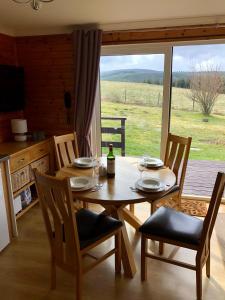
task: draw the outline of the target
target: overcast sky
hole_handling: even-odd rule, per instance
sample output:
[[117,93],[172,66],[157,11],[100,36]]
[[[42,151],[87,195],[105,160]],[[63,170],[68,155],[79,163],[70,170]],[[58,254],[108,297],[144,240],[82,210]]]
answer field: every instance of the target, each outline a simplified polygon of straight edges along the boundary
[[[212,44],[210,45],[182,46],[178,46],[174,47],[173,60],[173,71],[192,71],[194,66],[201,64],[202,66],[209,65],[215,65],[221,71],[225,71],[225,44]],[[158,54],[153,54],[151,55],[136,55],[114,56],[107,56],[101,57],[101,64],[100,68],[102,72],[106,71],[122,69],[150,69],[163,71],[164,55]]]

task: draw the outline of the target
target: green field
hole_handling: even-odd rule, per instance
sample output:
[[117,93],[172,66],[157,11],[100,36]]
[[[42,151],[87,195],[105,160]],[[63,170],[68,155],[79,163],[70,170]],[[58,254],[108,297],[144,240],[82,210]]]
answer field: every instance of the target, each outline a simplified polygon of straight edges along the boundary
[[[114,116],[127,117],[126,126],[126,155],[130,155],[139,156],[147,153],[153,156],[159,156],[161,127],[162,99],[162,86],[143,83],[137,83],[101,81],[101,89],[102,105],[101,103],[102,116]],[[186,136],[192,136],[193,140],[190,156],[191,159],[211,160],[218,160],[225,161],[225,95],[220,95],[216,104],[212,115],[208,118],[208,122],[203,122],[204,117],[200,112],[199,108],[195,105],[195,111],[193,111],[192,103],[187,97],[188,90],[176,88],[173,88],[172,93],[171,132],[175,134]],[[104,121],[102,125],[115,127],[119,125],[114,121]],[[103,140],[118,140],[119,135],[110,136],[103,135]]]

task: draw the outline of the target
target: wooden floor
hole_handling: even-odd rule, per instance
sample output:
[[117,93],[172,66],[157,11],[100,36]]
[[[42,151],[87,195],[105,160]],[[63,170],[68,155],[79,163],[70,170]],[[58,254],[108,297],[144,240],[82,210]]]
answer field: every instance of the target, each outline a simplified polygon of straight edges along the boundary
[[219,171],[224,172],[225,168],[225,161],[220,161],[198,160],[189,160],[188,163],[185,179],[183,194],[202,196],[211,196],[213,188],[217,174]]
[[[32,300],[70,300],[74,299],[74,288],[72,276],[66,274],[59,269],[57,273],[57,290],[51,291],[49,287],[50,280],[49,265],[49,249],[41,214],[38,206],[36,206],[19,220],[19,229],[20,235],[17,241],[15,241],[4,251],[0,255],[0,300],[23,300],[27,299]],[[157,261],[148,260],[148,279],[145,283],[141,283],[140,278],[140,236],[132,228],[128,228],[130,238],[135,255],[138,271],[133,279],[124,278],[123,276],[115,278],[113,266],[114,266],[112,257],[87,274],[84,281],[84,300],[146,300],[171,299],[188,300],[195,299],[195,273],[190,270],[184,269]],[[210,281],[205,275],[205,270],[203,270],[203,299],[208,300],[225,300],[225,208],[219,214],[213,236],[212,241],[211,264],[211,276]],[[192,251],[166,246],[166,254],[177,258],[185,258],[187,262],[192,262],[194,256]],[[138,216],[144,220],[147,216],[149,209],[148,203],[136,206]],[[107,249],[112,245],[112,240],[103,244],[95,253],[99,253]],[[155,246],[153,242],[150,246],[153,250]]]

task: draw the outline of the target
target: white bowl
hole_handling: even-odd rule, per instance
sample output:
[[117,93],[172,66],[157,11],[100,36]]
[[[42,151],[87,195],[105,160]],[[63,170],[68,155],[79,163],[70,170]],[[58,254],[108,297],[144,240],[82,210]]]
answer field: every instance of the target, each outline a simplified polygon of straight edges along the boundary
[[82,189],[90,185],[90,183],[91,179],[88,177],[71,177],[70,180],[71,188],[76,189]]

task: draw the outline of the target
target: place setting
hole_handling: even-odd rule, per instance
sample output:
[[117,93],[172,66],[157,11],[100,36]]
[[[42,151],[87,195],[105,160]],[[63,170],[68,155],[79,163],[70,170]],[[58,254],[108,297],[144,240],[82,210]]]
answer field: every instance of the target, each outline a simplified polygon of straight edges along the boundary
[[[152,193],[161,192],[165,190],[167,186],[166,184],[159,179],[154,177],[149,173],[148,174],[148,169],[159,169],[163,167],[164,165],[163,161],[157,158],[151,157],[147,155],[144,155],[139,162],[137,167],[140,173],[140,177],[135,183],[133,187],[130,187],[131,190],[135,192],[141,192]],[[144,171],[147,174],[143,175]]]
[[90,157],[81,157],[76,159],[75,159],[72,165],[73,167],[82,168],[91,168],[96,167],[97,163],[97,162],[96,158]]
[[161,192],[166,190],[167,185],[163,182],[156,178],[155,178],[148,176],[142,178],[142,177],[135,182],[134,187],[130,187],[130,188],[133,192],[137,192],[154,193]]
[[70,180],[71,189],[74,191],[85,191],[94,188],[95,184],[94,179],[92,177],[84,176],[78,176],[76,177],[71,177]]
[[80,192],[84,191],[88,191],[88,190],[92,192],[97,191],[103,186],[99,181],[99,172],[100,164],[97,158],[89,157],[81,157],[74,160],[73,166],[79,168],[87,169],[92,168],[93,171],[91,176],[81,176],[71,177],[70,180],[71,189],[74,191]]
[[155,169],[162,168],[164,165],[163,161],[161,159],[149,156],[148,155],[144,155],[141,159],[139,163],[140,165],[140,166],[144,167],[148,169]]

